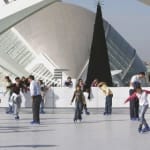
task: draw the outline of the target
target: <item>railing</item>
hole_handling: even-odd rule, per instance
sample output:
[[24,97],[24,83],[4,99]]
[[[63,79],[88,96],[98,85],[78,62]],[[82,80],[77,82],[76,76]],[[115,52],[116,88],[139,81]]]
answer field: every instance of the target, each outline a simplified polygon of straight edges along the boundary
[[[51,87],[47,93],[46,96],[46,102],[45,107],[50,108],[70,108],[74,107],[74,103],[73,105],[70,105],[71,100],[73,95],[74,89],[75,88],[57,87]],[[114,87],[110,89],[112,90],[114,95],[113,98],[113,107],[118,108],[127,107],[130,105],[128,104],[124,104],[124,102],[128,96],[129,91],[128,93],[129,88],[127,87]],[[91,99],[89,100],[87,100],[86,99],[88,108],[103,108],[105,105],[105,97],[99,88],[92,88],[91,91]],[[31,107],[32,100],[31,99],[29,91],[28,93],[22,94],[22,107]],[[2,102],[1,101],[0,107],[6,107],[8,106],[7,95],[5,96],[3,96],[4,88],[0,88],[0,98]],[[142,88],[145,89],[150,90],[150,88]],[[150,99],[149,96],[148,98]]]

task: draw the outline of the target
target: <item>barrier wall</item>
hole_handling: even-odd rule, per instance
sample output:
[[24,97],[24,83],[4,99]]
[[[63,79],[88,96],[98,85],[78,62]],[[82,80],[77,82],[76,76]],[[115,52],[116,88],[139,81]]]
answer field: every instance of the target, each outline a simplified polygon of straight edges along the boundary
[[[74,102],[71,106],[70,104],[73,94],[74,90],[73,88],[59,87],[53,87],[47,92],[46,97],[46,102],[45,107],[52,108],[69,108],[74,107]],[[129,89],[128,87],[114,87],[110,89],[112,90],[114,95],[113,98],[113,107],[118,108],[123,107],[127,107],[129,106],[128,102],[127,104],[124,104],[125,99],[128,97]],[[86,99],[88,108],[103,108],[105,105],[105,97],[104,95],[99,88],[92,88],[91,91],[91,99],[89,100],[87,100]],[[22,96],[22,107],[31,107],[32,100],[31,99],[29,91],[28,93],[21,94]],[[8,105],[8,95],[5,95],[4,97],[4,89],[2,88],[0,88],[0,98],[1,100],[0,107],[7,107]],[[142,88],[145,89],[150,90],[150,88]],[[150,97],[147,98],[150,100]]]

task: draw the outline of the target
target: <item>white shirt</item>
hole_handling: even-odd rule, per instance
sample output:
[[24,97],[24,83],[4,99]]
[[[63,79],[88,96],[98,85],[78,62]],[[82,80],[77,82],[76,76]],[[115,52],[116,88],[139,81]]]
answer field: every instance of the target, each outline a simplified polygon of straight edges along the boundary
[[130,81],[130,89],[134,89],[135,88],[131,85],[135,82],[137,82],[141,83],[141,80],[138,75],[134,75],[134,77],[133,75]]
[[148,100],[147,96],[148,98],[148,94],[144,91],[140,94],[136,93],[136,97],[137,96],[139,100],[139,104],[140,106],[147,105],[149,104]]
[[31,96],[34,96],[41,95],[41,93],[40,86],[38,82],[34,80],[33,79],[30,83],[30,92]]

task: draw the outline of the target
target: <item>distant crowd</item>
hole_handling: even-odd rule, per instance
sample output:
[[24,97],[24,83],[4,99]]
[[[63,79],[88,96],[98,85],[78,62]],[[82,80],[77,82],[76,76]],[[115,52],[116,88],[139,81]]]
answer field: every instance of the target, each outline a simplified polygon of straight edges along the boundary
[[19,114],[21,106],[22,100],[21,96],[21,92],[23,93],[27,93],[29,90],[31,95],[33,102],[32,100],[33,118],[33,123],[39,123],[39,113],[45,113],[44,108],[45,100],[45,96],[47,91],[49,87],[46,86],[42,80],[35,81],[34,76],[30,75],[28,78],[22,77],[23,78],[17,77],[15,78],[15,82],[12,82],[12,81],[9,76],[5,76],[5,83],[6,89],[4,93],[4,95],[7,95],[8,99],[8,107],[6,111],[6,113],[10,114],[14,113],[16,121],[20,119]]

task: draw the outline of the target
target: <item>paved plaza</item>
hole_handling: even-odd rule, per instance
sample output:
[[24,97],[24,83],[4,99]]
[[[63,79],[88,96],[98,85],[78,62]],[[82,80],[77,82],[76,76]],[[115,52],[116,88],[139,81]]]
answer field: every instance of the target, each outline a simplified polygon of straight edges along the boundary
[[[0,150],[62,150],[112,150],[139,150],[143,149],[145,150],[149,150],[150,144],[150,133],[140,134],[137,132],[138,122],[136,121],[130,121],[129,118],[128,112],[122,109],[115,110],[113,116],[103,116],[102,111],[96,110],[91,110],[91,115],[87,116],[83,115],[83,122],[74,124],[73,119],[73,110],[47,110],[47,113],[41,115],[41,125],[31,125],[30,122],[32,118],[31,109],[23,109],[20,115],[21,119],[17,122],[12,115],[5,114],[5,110],[1,109],[0,112]],[[149,113],[145,116],[150,124],[150,114]]]

